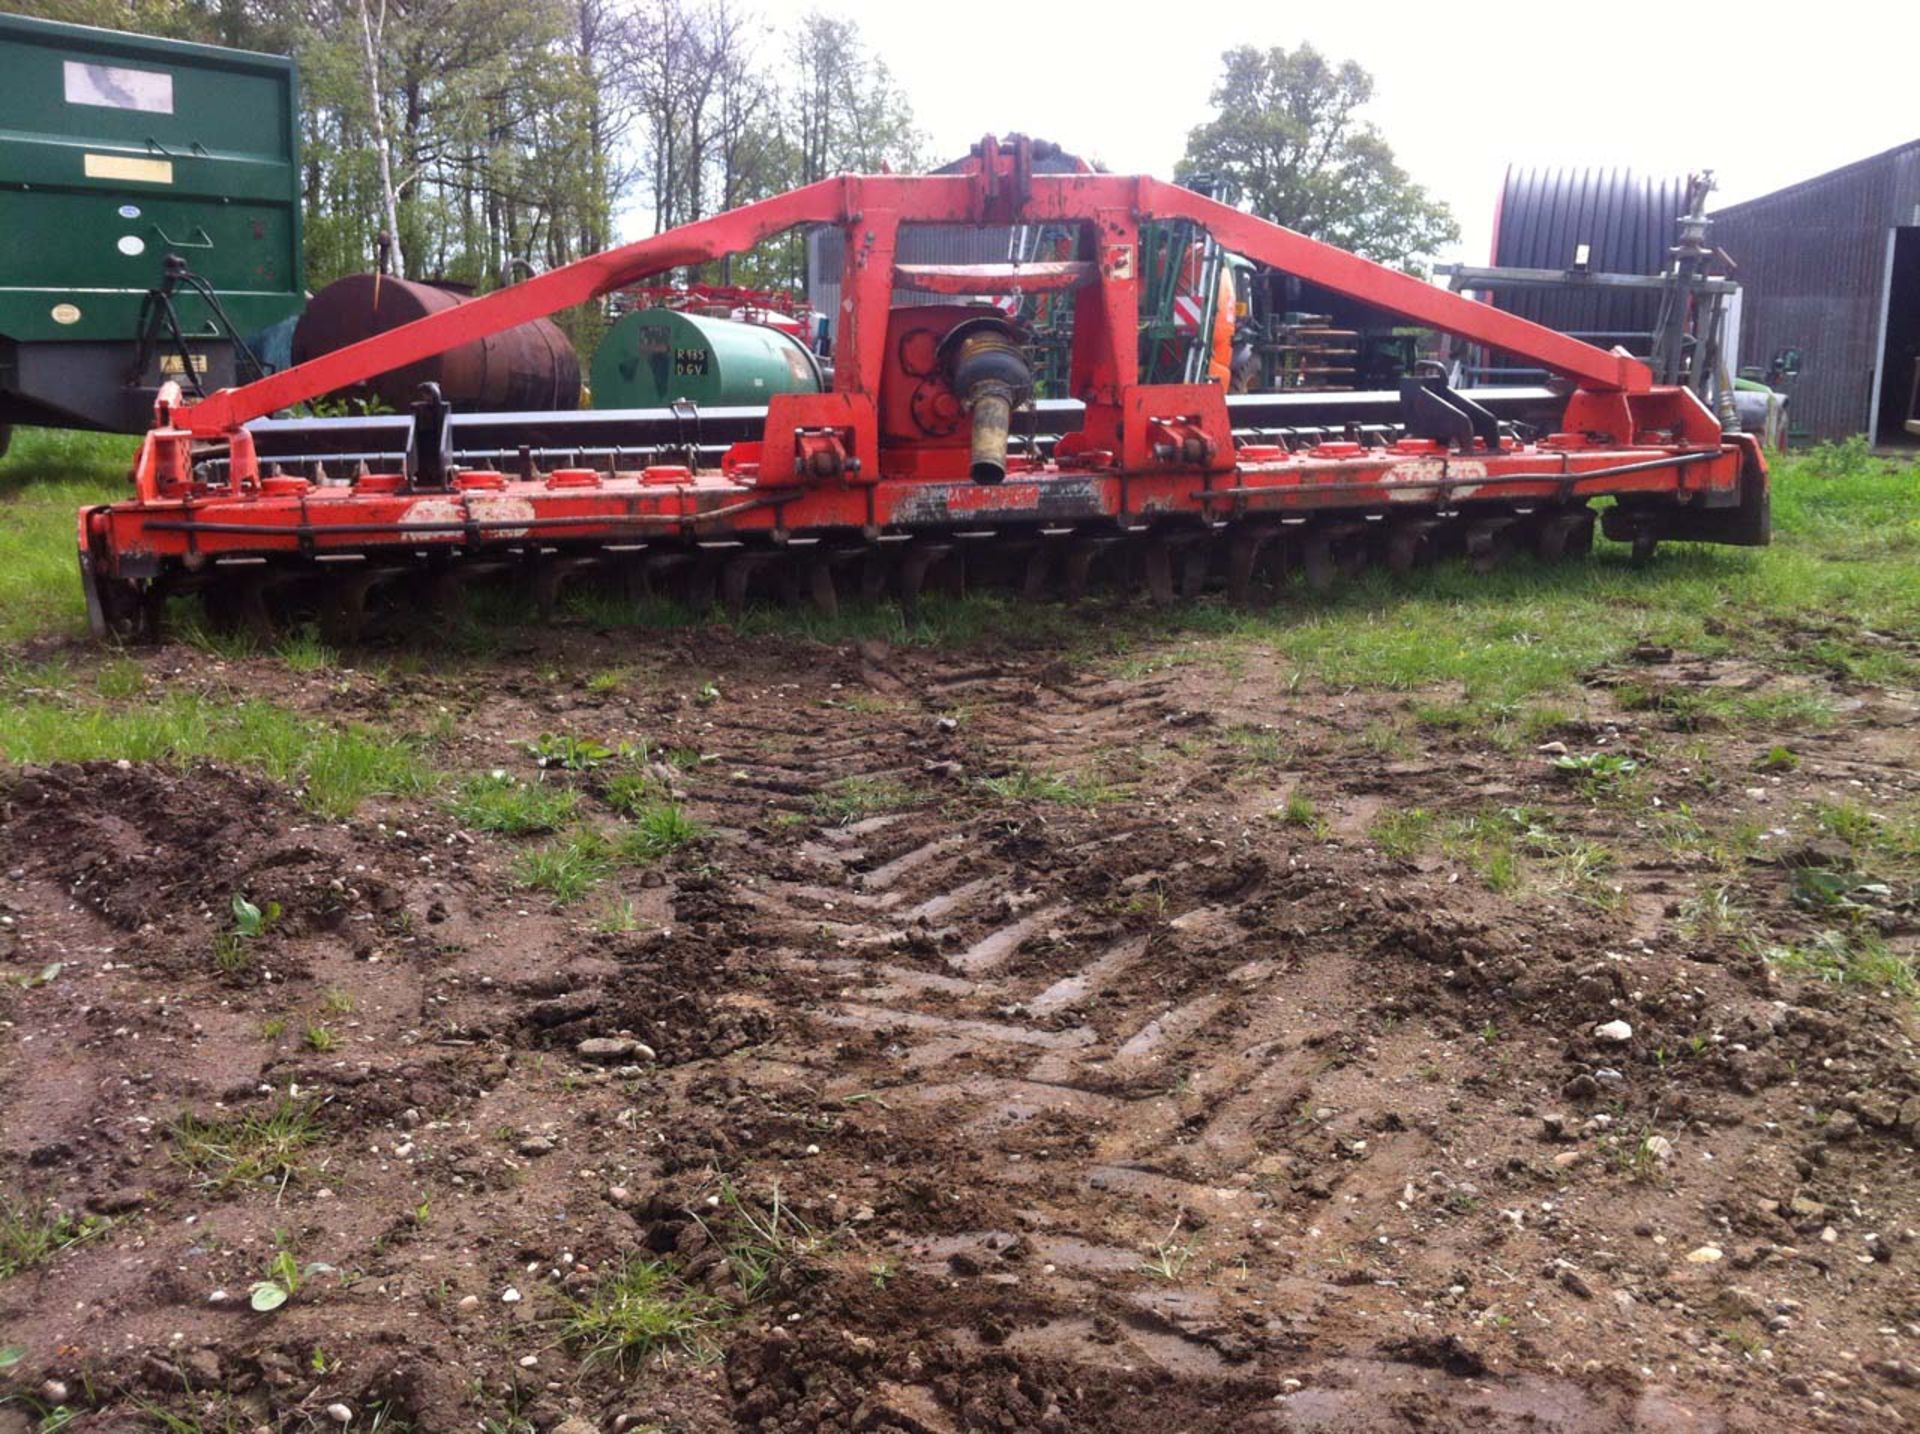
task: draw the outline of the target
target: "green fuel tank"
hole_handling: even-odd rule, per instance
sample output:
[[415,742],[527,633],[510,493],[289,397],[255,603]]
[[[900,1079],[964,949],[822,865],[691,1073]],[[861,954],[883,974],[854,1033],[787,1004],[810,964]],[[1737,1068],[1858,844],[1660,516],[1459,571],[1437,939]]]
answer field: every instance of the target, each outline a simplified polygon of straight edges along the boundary
[[633,311],[618,319],[600,343],[591,366],[591,400],[596,409],[662,408],[686,399],[703,408],[760,406],[775,394],[822,391],[824,384],[820,365],[801,340],[770,326],[658,308]]

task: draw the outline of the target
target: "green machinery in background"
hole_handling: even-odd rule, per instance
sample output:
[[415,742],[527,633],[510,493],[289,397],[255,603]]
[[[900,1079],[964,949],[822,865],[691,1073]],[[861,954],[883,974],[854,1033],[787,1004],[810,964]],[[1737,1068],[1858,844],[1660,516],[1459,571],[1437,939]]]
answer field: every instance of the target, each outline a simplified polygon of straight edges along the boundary
[[590,386],[595,409],[644,409],[668,407],[683,400],[704,408],[762,406],[775,394],[821,391],[826,385],[820,364],[800,339],[771,326],[656,307],[626,313],[607,331],[592,360]]
[[210,391],[252,377],[257,363],[245,339],[292,320],[303,304],[296,75],[291,59],[0,14],[0,371],[0,437],[15,423],[125,431],[149,427],[155,391],[164,379]]

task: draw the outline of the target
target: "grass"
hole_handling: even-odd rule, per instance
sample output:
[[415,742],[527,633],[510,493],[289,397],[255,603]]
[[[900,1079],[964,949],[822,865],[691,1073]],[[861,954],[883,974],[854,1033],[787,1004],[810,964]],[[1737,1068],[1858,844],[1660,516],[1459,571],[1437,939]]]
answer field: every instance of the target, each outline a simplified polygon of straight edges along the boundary
[[561,829],[573,819],[578,803],[578,794],[567,788],[538,782],[524,783],[503,772],[474,776],[461,785],[449,803],[452,813],[462,824],[473,829],[518,836],[548,833]]
[[16,1206],[0,1198],[0,1281],[45,1263],[63,1250],[84,1242],[105,1230],[109,1222],[93,1217],[77,1216],[53,1207]]
[[913,806],[919,799],[913,789],[895,779],[860,776],[839,779],[812,798],[813,813],[818,820],[832,825],[843,825],[872,816],[903,810]]
[[816,1232],[783,1200],[778,1183],[772,1184],[765,1209],[746,1199],[732,1180],[721,1178],[718,1193],[720,1214],[711,1227],[702,1222],[726,1256],[730,1272],[749,1301],[759,1301],[787,1290],[805,1263],[830,1242]]
[[579,828],[520,855],[514,866],[514,878],[520,886],[546,892],[560,905],[568,905],[578,901],[610,875],[614,866],[614,853],[606,837],[592,828]]
[[308,807],[325,816],[344,819],[373,795],[409,795],[431,789],[438,777],[414,743],[359,725],[336,725],[302,716],[262,700],[226,701],[191,693],[173,693],[156,700],[114,706],[40,695],[0,704],[0,759],[21,764],[123,759],[183,765],[202,758],[252,770],[294,788]]
[[678,805],[665,801],[657,801],[630,813],[630,823],[614,841],[614,850],[618,859],[626,863],[640,865],[650,864],[705,838],[707,829],[687,815]]
[[1870,933],[1828,930],[1803,943],[1767,946],[1761,954],[1778,970],[1789,975],[1885,991],[1909,1000],[1920,994],[1920,974],[1916,974],[1914,957],[1894,951],[1881,938]]
[[210,1121],[187,1113],[177,1118],[170,1130],[174,1157],[197,1173],[216,1191],[271,1182],[283,1185],[300,1171],[303,1152],[320,1138],[322,1132],[312,1105],[285,1096],[261,1112],[241,1113]]
[[1417,854],[1427,845],[1434,832],[1436,818],[1430,810],[1419,807],[1397,811],[1383,812],[1370,825],[1369,834],[1375,845],[1384,856],[1404,860]]
[[1282,825],[1302,829],[1317,835],[1323,835],[1327,829],[1326,824],[1313,800],[1301,788],[1295,787],[1288,794],[1274,816]]
[[1119,800],[1124,794],[1118,787],[1085,775],[1043,773],[1021,768],[999,777],[981,779],[980,787],[1003,800],[1018,802],[1045,802],[1076,806],[1094,806]]
[[127,477],[139,441],[131,437],[21,428],[15,430],[11,450],[0,462],[0,646],[43,635],[78,636],[86,631],[85,608],[79,582],[76,549],[76,514],[79,508],[132,496]]
[[656,1260],[634,1257],[602,1277],[587,1299],[571,1303],[562,1323],[562,1338],[589,1364],[609,1364],[623,1374],[632,1374],[648,1360],[676,1351],[702,1352],[727,1314],[722,1302],[687,1287],[667,1264]]
[[311,673],[329,670],[338,665],[339,657],[337,651],[322,641],[316,632],[309,628],[303,628],[279,643],[276,652],[292,672]]

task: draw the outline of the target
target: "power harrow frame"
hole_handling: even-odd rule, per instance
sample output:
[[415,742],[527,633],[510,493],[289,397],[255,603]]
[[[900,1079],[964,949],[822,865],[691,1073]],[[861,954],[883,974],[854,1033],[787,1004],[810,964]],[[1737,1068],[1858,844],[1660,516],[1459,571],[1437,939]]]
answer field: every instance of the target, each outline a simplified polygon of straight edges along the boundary
[[[831,607],[837,574],[858,566],[862,593],[914,600],[924,584],[998,567],[1036,594],[1056,575],[1074,592],[1116,546],[1160,601],[1197,592],[1218,578],[1237,599],[1279,563],[1324,586],[1338,570],[1376,557],[1399,569],[1450,546],[1483,561],[1518,545],[1550,557],[1585,548],[1602,497],[1607,532],[1646,556],[1664,537],[1752,545],[1768,541],[1767,467],[1751,437],[1730,435],[1689,390],[1653,386],[1646,367],[1149,177],[1035,173],[1032,141],[985,139],[959,174],[836,177],[607,252],[192,404],[165,390],[133,470],[134,498],[80,513],[79,556],[97,633],[152,631],[167,595],[197,590],[243,622],[263,622],[276,596],[317,594],[322,615],[355,622],[370,592],[397,582],[418,600],[441,598],[473,572],[509,568],[529,577],[544,606],[572,573],[608,569],[642,589],[663,573],[683,575],[689,595],[741,602],[767,582]],[[410,417],[249,423],[282,409],[681,266],[698,265],[810,223],[842,228],[846,254],[832,391],[777,396],[761,409],[706,415],[706,444],[699,413],[527,415],[493,421],[485,445],[463,446],[470,425],[428,392]],[[1245,424],[1245,401],[1210,383],[1139,383],[1140,225],[1183,218],[1227,249],[1424,325],[1518,356],[1569,381],[1550,395],[1551,431],[1525,438],[1486,406],[1431,379],[1408,379],[1391,403],[1393,423]],[[1080,236],[1074,258],[1021,264],[932,266],[896,262],[903,225],[1066,225]],[[1074,292],[1069,401],[1030,402],[1011,325],[966,297]],[[957,302],[893,309],[895,288],[918,289]],[[593,434],[640,432],[650,441],[599,443]]]

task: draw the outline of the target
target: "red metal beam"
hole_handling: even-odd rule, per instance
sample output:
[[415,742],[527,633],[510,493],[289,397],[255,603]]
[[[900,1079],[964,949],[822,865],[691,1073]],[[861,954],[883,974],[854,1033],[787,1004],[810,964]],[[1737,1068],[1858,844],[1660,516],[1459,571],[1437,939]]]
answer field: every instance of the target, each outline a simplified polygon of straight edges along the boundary
[[1610,353],[1547,328],[1237,210],[1174,185],[1145,177],[1140,182],[1143,214],[1157,219],[1184,217],[1202,225],[1222,247],[1409,320],[1533,361],[1588,388],[1601,391],[1647,392],[1652,386],[1651,372],[1643,363],[1622,353]]
[[222,390],[174,415],[175,426],[203,436],[214,436],[295,403],[302,402],[591,299],[643,277],[734,253],[802,223],[839,221],[844,215],[844,180],[829,179],[576,262],[320,356],[239,388]]
[[[1112,352],[1119,372],[1092,372],[1092,388],[1103,395],[1135,380],[1129,347],[1136,317],[1131,308],[1139,221],[1184,218],[1203,225],[1225,248],[1410,320],[1514,354],[1601,392],[1644,392],[1652,385],[1647,367],[1622,354],[1613,354],[1152,178],[1089,174],[1031,175],[1019,200],[996,173],[939,176],[845,176],[827,180],[585,259],[182,408],[173,415],[174,426],[204,437],[228,432],[258,417],[593,298],[650,275],[741,251],[799,224],[826,223],[846,226],[848,237],[837,389],[870,393],[877,375],[897,226],[920,223],[994,224],[1088,222],[1097,230],[1098,299],[1081,318],[1095,331],[1104,323],[1111,331],[1098,347]],[[1078,266],[1032,265],[1042,286],[1080,276]]]

